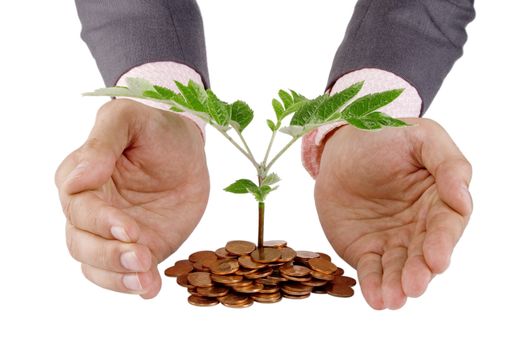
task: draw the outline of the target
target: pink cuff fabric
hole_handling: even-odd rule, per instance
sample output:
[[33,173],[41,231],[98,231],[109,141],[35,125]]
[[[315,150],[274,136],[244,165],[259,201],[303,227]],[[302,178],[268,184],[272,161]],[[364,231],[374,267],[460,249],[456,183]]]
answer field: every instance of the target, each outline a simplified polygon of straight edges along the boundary
[[[143,78],[151,82],[152,84],[162,86],[178,92],[178,88],[174,82],[176,80],[182,83],[187,84],[191,80],[203,85],[201,77],[196,71],[186,65],[174,62],[155,62],[144,64],[133,68],[119,78],[117,86],[126,86],[126,78],[133,77]],[[191,120],[198,126],[204,139],[205,139],[205,122],[199,118],[188,113],[177,113]],[[149,106],[161,109],[169,110],[169,107],[161,103],[153,101],[130,98],[131,99]]]
[[[406,89],[398,98],[388,105],[378,110],[397,118],[412,117],[418,117],[421,112],[422,100],[415,88],[403,79],[396,75],[390,72],[374,68],[365,68],[348,73],[337,80],[331,89],[330,94],[334,94],[345,89],[351,85],[360,81],[364,81],[364,85],[356,97],[357,98],[367,94],[393,89],[402,88]],[[331,131],[343,125],[348,124],[345,122],[337,122],[317,128],[302,138],[302,159],[303,165],[310,175],[315,179],[319,172],[320,164],[325,138]]]

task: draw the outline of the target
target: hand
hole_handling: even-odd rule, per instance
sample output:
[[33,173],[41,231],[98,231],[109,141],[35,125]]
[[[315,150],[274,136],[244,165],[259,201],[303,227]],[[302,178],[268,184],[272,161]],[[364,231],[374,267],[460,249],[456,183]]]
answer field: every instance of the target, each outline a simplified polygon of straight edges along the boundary
[[204,213],[209,194],[209,179],[205,156],[203,139],[198,128],[193,122],[170,112],[157,109],[129,100],[122,99],[108,102],[98,112],[96,123],[84,145],[66,157],[56,172],[56,181],[63,209],[67,219],[66,235],[68,248],[72,256],[82,264],[82,270],[87,279],[102,287],[116,291],[140,294],[144,298],[153,298],[160,291],[161,281],[157,265],[176,250],[195,228]]
[[316,205],[320,220],[327,237],[338,254],[356,269],[363,294],[368,303],[375,309],[397,309],[405,304],[407,297],[416,297],[421,295],[434,275],[443,272],[448,266],[453,249],[467,224],[472,210],[472,202],[468,188],[471,177],[471,166],[443,128],[429,119],[407,118],[406,122],[417,125],[404,128],[390,128],[376,132],[362,131],[349,126],[340,127],[326,142],[315,188]]

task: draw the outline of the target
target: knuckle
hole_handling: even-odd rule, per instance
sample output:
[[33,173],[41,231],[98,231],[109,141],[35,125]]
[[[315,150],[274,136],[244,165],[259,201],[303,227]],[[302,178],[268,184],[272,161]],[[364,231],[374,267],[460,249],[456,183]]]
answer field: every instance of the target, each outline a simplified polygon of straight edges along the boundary
[[72,227],[68,227],[67,229],[66,227],[66,244],[69,252],[71,256],[77,260],[78,260],[78,248],[75,242],[74,236],[72,231]]

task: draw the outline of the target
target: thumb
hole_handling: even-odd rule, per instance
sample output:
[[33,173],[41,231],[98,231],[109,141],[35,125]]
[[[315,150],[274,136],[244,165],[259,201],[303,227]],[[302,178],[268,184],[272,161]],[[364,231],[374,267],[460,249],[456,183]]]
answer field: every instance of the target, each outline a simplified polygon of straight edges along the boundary
[[129,141],[129,126],[131,114],[129,110],[129,101],[112,101],[103,106],[99,112],[94,126],[87,140],[82,146],[67,157],[58,168],[56,173],[55,180],[58,187],[64,192],[68,194],[72,194],[84,191],[98,188],[109,180],[114,170],[115,164],[117,160],[128,145]]
[[464,217],[470,216],[472,209],[472,200],[468,188],[471,180],[472,172],[471,164],[467,160],[445,130],[438,124],[429,120],[425,120],[430,124],[426,131],[422,144],[421,153],[423,164],[435,178],[439,196],[447,205]]

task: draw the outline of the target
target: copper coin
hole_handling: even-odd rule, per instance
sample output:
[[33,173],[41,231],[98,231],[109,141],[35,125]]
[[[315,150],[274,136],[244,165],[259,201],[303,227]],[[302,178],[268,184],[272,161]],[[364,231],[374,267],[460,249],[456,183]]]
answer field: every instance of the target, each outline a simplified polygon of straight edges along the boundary
[[296,254],[297,258],[304,260],[312,259],[314,258],[318,258],[319,256],[319,254],[314,252],[308,251],[296,251]]
[[314,287],[312,291],[312,293],[319,294],[327,294],[326,287],[328,285],[323,285],[325,286],[318,287]]
[[304,285],[312,287],[319,287],[327,284],[329,282],[325,280],[314,279],[310,279],[312,280],[301,282]]
[[256,301],[262,303],[275,303],[281,300],[281,293],[277,292],[276,293],[268,294],[264,294],[258,293],[251,295],[251,298]]
[[194,271],[201,272],[210,272],[210,269],[207,267],[203,265],[202,261],[199,261],[192,264],[194,269]]
[[255,272],[251,273],[245,275],[246,278],[251,279],[257,279],[266,277],[272,274],[273,273],[273,269],[271,267],[267,267],[265,268],[256,270]]
[[311,276],[299,277],[290,276],[286,275],[283,275],[283,277],[290,281],[302,282],[306,282],[311,280],[312,278]]
[[242,281],[243,277],[239,275],[220,275],[212,274],[211,277],[212,281],[219,283],[228,284],[237,283]]
[[191,294],[188,298],[188,302],[193,305],[196,306],[211,306],[215,305],[219,303],[217,299],[203,297],[192,295]]
[[209,297],[219,297],[224,296],[229,293],[229,288],[217,286],[213,286],[211,287],[200,287],[196,288],[196,292],[202,296]]
[[288,262],[293,261],[296,256],[296,252],[292,248],[286,247],[280,249],[281,255],[281,256],[278,261],[281,262]]
[[295,295],[299,295],[311,292],[313,288],[309,286],[307,286],[297,283],[291,284],[293,283],[286,283],[288,284],[284,284],[281,286],[281,290],[287,293]]
[[[248,279],[244,279],[238,282],[225,284],[228,286],[231,287],[237,286],[238,287],[243,287],[248,286],[253,284],[253,281]],[[242,277],[241,275],[240,277]]]
[[212,279],[211,281],[210,273],[204,272],[192,272],[187,275],[187,279],[190,284],[197,287],[211,287],[213,284]]
[[254,250],[251,254],[252,259],[257,262],[264,263],[268,263],[275,262],[280,258],[281,254],[279,250],[275,248],[268,248],[264,247],[266,248],[258,249]]
[[336,271],[336,272],[333,273],[334,276],[340,276],[344,274],[344,270],[342,268],[338,267]]
[[245,308],[250,306],[253,305],[253,301],[250,297],[246,297],[246,301],[241,303],[229,303],[229,300],[227,299],[223,302],[222,300],[221,302],[223,305],[232,308]]
[[215,253],[216,254],[218,258],[231,258],[235,256],[229,254],[224,247],[216,250]]
[[181,275],[186,274],[192,271],[193,269],[193,264],[188,260],[181,260],[176,262],[174,266],[172,266],[165,270],[165,275],[171,277],[177,277]]
[[189,261],[191,261],[193,263],[199,262],[199,261],[211,259],[217,259],[217,254],[216,256],[215,252],[209,251],[200,251],[194,253],[189,256]]
[[228,259],[224,260],[216,260],[215,263],[210,266],[210,269],[213,274],[222,275],[226,275],[234,273],[238,270],[239,270],[239,264],[237,260],[233,259]]
[[266,264],[264,264],[253,261],[249,255],[245,255],[238,258],[238,261],[241,266],[247,269],[257,269],[262,268],[266,266]]
[[263,242],[263,246],[266,247],[278,248],[282,248],[287,246],[287,242],[283,240],[269,240]]
[[335,277],[335,275],[329,274],[325,274],[314,270],[312,271],[311,272],[311,276],[317,279],[329,281],[333,280]]
[[320,256],[318,257],[326,260],[331,261],[331,257],[330,256],[326,254],[321,252],[317,252],[317,254]]
[[192,286],[192,288],[187,288],[187,291],[192,295],[198,296],[202,296],[201,294],[197,292],[197,287]]
[[248,269],[241,267],[235,272],[235,274],[243,276],[248,274],[253,273],[257,271],[257,269]]
[[255,250],[256,246],[254,243],[246,241],[238,240],[234,240],[236,241],[229,241],[226,245],[225,247],[226,251],[232,254],[237,255],[245,255],[249,254],[253,251]]
[[241,293],[257,293],[264,289],[264,285],[262,284],[257,282],[250,285],[241,287],[239,286],[234,286],[232,287],[236,292]]
[[177,277],[177,284],[178,284],[183,287],[187,288],[191,286],[192,287],[193,287],[188,281],[188,274],[184,274]]
[[258,293],[265,294],[271,294],[279,292],[280,288],[279,286],[275,285],[264,285],[264,288]]
[[308,260],[308,264],[312,269],[313,270],[323,273],[328,274],[332,274],[337,271],[337,266],[331,262],[325,259],[321,258],[314,258]]
[[354,295],[354,293],[353,289],[349,285],[343,284],[331,284],[331,283],[327,285],[326,289],[328,293],[329,294],[333,296],[342,297],[350,297]]
[[356,280],[353,278],[346,276],[335,276],[333,281],[330,283],[334,284],[338,284],[345,285],[352,287],[356,285]]
[[282,296],[289,299],[303,299],[308,298],[311,294],[312,293],[308,293],[303,295],[292,295],[284,293],[283,292]]
[[285,275],[287,275],[282,277],[286,277],[287,276],[298,277],[302,277],[310,275],[311,270],[308,268],[303,266],[295,265],[291,265],[293,266],[281,267],[280,270],[281,274]]

